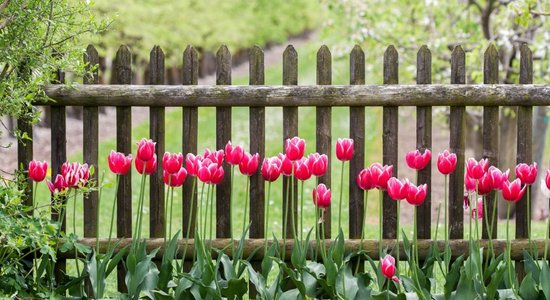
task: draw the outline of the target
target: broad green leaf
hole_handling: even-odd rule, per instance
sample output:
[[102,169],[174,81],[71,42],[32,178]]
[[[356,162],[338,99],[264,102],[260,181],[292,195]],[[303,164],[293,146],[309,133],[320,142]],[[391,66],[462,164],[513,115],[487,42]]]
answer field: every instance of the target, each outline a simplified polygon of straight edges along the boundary
[[534,280],[533,281],[532,273],[528,273],[523,280],[520,286],[519,293],[520,296],[524,299],[536,299],[538,294],[538,289],[536,284]]
[[550,268],[547,262],[543,262],[540,275],[540,280],[541,288],[544,294],[547,299],[550,299]]

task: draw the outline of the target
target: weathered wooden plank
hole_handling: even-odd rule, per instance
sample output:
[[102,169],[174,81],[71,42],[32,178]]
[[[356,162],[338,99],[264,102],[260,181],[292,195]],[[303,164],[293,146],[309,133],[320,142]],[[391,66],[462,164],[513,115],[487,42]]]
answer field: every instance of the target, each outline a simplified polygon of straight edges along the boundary
[[[223,166],[226,175],[221,183],[216,186],[216,237],[221,238],[226,238],[231,236],[230,232],[231,228],[231,185],[230,166],[224,161]],[[216,149],[224,149],[227,142],[231,139],[232,119],[231,107],[216,107]],[[231,85],[231,54],[226,46],[222,44],[217,53],[216,62],[217,66],[216,73],[216,85]]]
[[[131,172],[126,175],[120,176],[117,194],[117,237],[132,237],[132,200],[131,177]],[[117,135],[117,151],[127,154],[131,152],[131,107],[116,107]],[[129,48],[125,46],[121,46],[117,51],[113,67],[114,82],[117,84],[130,84],[132,79],[131,64],[132,57]],[[125,282],[125,278],[126,272],[123,264],[119,263],[117,267],[118,292],[126,292],[127,288]]]
[[[332,130],[331,126],[332,118],[332,111],[330,106],[317,106],[316,111],[316,151],[319,153],[326,154],[328,158],[327,170],[325,174],[318,178],[318,183],[324,183],[326,186],[331,187],[331,158],[332,148],[331,144],[332,138]],[[331,53],[327,46],[323,45],[317,52],[317,85],[330,85],[332,82],[332,62]],[[325,211],[325,218],[324,222],[325,234],[325,238],[331,238],[331,207],[329,206]]]
[[[265,184],[259,168],[258,171],[250,177],[250,232],[249,236],[252,238],[260,238],[264,237],[264,213],[265,205],[270,205],[264,202],[270,200],[265,198]],[[249,112],[249,123],[250,151],[253,154],[257,152],[262,159],[265,155],[265,107],[250,107]],[[262,48],[255,46],[250,50],[249,57],[249,85],[265,85],[264,68],[264,54]],[[269,224],[267,224],[268,233],[268,237],[271,236]]]
[[[156,106],[199,107],[270,106],[294,107],[299,106],[465,106],[550,106],[550,85],[502,85],[498,84],[484,85],[449,85],[433,84],[429,85],[379,85],[283,86],[144,86],[94,85],[67,87],[68,86],[53,85],[45,87],[46,94],[57,101],[57,105],[104,106]],[[39,102],[38,105],[53,105],[53,102]]]
[[[164,214],[165,209],[164,196],[165,189],[163,179],[163,169],[160,160],[163,156],[165,151],[165,107],[150,107],[150,138],[157,143],[155,149],[159,161],[155,172],[150,177],[150,237],[165,237],[165,227],[166,217]],[[165,64],[165,58],[162,50],[158,45],[153,47],[150,53],[149,72],[148,84],[153,85],[164,84]]]
[[[364,168],[365,152],[365,107],[350,107],[350,138],[354,140],[354,155],[351,160],[349,166],[349,237],[353,239],[360,238],[363,228],[363,211],[364,207],[363,198],[364,192],[356,183],[356,178],[360,171]],[[350,85],[361,85],[365,84],[365,55],[360,46],[356,45],[350,53]]]
[[[483,157],[489,159],[489,164],[498,167],[499,163],[499,110],[499,106],[484,106],[483,111]],[[491,44],[484,53],[484,84],[497,84],[499,81],[498,73],[499,63],[498,52],[494,44]],[[496,205],[495,201],[487,201],[484,211],[493,212],[493,206]],[[482,222],[482,238],[488,238],[488,229],[485,222]],[[496,239],[498,228],[495,217],[493,225],[492,237]],[[487,197],[487,199],[494,199],[495,191],[492,191]]]
[[[293,207],[290,207],[292,197],[297,200],[298,190],[297,180],[292,180],[292,176],[286,177],[283,178],[283,217],[282,221],[284,233],[286,230],[286,237],[293,238],[293,227],[291,214],[294,214],[294,219],[297,220],[297,203],[295,202]],[[288,45],[283,54],[283,85],[288,86],[297,86],[298,82],[298,54],[292,45]],[[283,107],[283,152],[284,154],[285,141],[288,139],[298,135],[298,107]],[[286,225],[284,218],[285,212],[287,212],[287,216]]]
[[[393,165],[393,176],[398,177],[398,107],[394,106],[383,107],[383,165]],[[383,227],[383,238],[396,239],[396,225],[397,208],[396,201],[392,200],[385,190],[383,193],[383,214],[384,218]],[[390,45],[386,50],[384,54],[383,67],[384,84],[390,85],[394,84],[398,84],[398,53],[394,46]]]
[[[185,234],[188,232],[190,237],[194,237],[197,206],[197,179],[189,177],[184,184],[183,189],[183,222],[182,227]],[[182,150],[184,154],[190,153],[197,154],[198,128],[198,111],[197,107],[187,107],[183,109],[182,123],[183,129],[182,146]],[[198,72],[199,68],[198,53],[195,48],[189,45],[183,53],[183,85],[198,85]],[[188,230],[189,218],[192,218],[190,226]],[[191,216],[191,209],[193,213]]]
[[[448,219],[449,237],[452,239],[462,239],[464,232],[464,217],[463,206],[464,184],[464,167],[457,167],[453,173],[449,176],[449,205],[448,209],[449,221]],[[450,117],[449,122],[450,130],[449,147],[451,152],[457,154],[457,166],[464,166],[465,160],[465,106],[452,106],[450,109]],[[453,50],[451,58],[451,84],[465,84],[465,53],[459,44]]]
[[[83,108],[83,136],[87,138],[83,138],[83,154],[84,162],[95,168],[95,172],[91,177],[92,181],[98,182],[99,167],[98,160],[99,124],[99,110],[97,106],[88,106]],[[85,196],[84,202],[84,237],[95,237],[98,224],[96,223],[98,212],[98,191],[92,191]],[[84,84],[99,84],[99,56],[97,51],[93,45],[88,45],[84,58],[86,65],[86,70],[90,73],[82,79]]]
[[[423,184],[427,184],[428,190],[426,198],[423,204],[417,208],[418,220],[430,220],[427,222],[418,222],[417,225],[418,238],[423,239],[430,239],[431,235],[431,216],[432,211],[431,194],[432,187],[431,180],[431,159],[427,166],[423,169],[418,171],[418,185]],[[428,106],[418,106],[416,109],[417,116],[416,123],[417,127],[416,136],[416,146],[422,153],[427,149],[432,149],[432,107]],[[417,84],[432,84],[431,64],[432,60],[430,51],[425,44],[419,50],[417,54]]]

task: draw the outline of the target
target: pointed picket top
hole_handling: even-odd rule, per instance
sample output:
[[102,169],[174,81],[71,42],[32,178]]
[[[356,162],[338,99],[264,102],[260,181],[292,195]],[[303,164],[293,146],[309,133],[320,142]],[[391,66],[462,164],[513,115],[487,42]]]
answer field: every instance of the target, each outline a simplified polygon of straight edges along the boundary
[[396,49],[393,45],[389,45],[384,53],[383,70],[384,84],[398,84],[398,53]]
[[96,49],[93,45],[89,44],[86,49],[86,53],[84,55],[84,61],[86,65],[85,67],[87,74],[84,76],[83,81],[84,84],[99,84],[99,57],[98,53]]
[[465,84],[466,73],[465,66],[465,52],[460,44],[455,46],[452,52],[451,57],[451,84]]
[[121,45],[118,50],[115,57],[114,65],[115,73],[113,74],[116,84],[131,84],[132,76],[131,71],[132,55],[130,49],[125,45]]
[[526,42],[521,44],[520,49],[520,84],[533,84],[533,63],[532,52]]
[[149,71],[148,82],[150,84],[164,84],[165,57],[163,51],[160,46],[156,45],[152,49],[150,53]]
[[365,84],[365,55],[363,49],[359,45],[355,45],[350,53],[350,84],[356,85]]
[[431,52],[427,46],[428,45],[422,45],[417,54],[417,84],[430,84],[432,80],[432,75],[431,71],[432,59]]
[[484,84],[498,84],[499,80],[498,76],[499,68],[499,55],[496,47],[492,42],[486,50],[484,54]]
[[222,45],[218,50],[216,56],[216,63],[217,67],[216,72],[216,84],[221,85],[226,85],[231,84],[231,54],[226,45]]
[[317,84],[322,85],[330,85],[332,80],[331,68],[332,62],[331,53],[329,49],[326,45],[322,45],[319,49],[317,53]]
[[191,45],[187,45],[187,46],[183,53],[183,72],[182,76],[184,85],[194,85],[198,84],[198,73],[199,69],[198,60],[198,53],[196,49]]
[[249,85],[261,85],[265,84],[264,65],[264,53],[261,47],[254,45],[249,52]]
[[283,53],[283,85],[298,85],[298,54],[293,45],[288,45]]

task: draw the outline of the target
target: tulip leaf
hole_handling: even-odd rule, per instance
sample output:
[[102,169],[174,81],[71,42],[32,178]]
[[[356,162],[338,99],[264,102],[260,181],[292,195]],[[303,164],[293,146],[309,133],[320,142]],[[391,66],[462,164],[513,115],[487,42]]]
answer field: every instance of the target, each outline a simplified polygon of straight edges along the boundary
[[539,265],[533,258],[528,251],[523,251],[525,272],[527,273],[531,273],[532,274],[532,278],[538,285],[540,276],[541,269]]
[[523,280],[520,286],[519,293],[520,296],[524,299],[536,299],[538,294],[538,290],[535,281],[533,280],[532,273],[528,273]]
[[302,297],[300,297],[300,291],[297,289],[290,289],[292,290],[285,291],[281,296],[279,299],[282,300],[288,300],[305,299]]
[[461,268],[463,264],[465,258],[464,255],[460,255],[453,263],[449,271],[445,277],[444,292],[446,300],[447,298],[448,300],[450,296],[453,291],[456,290],[460,277],[461,272]]
[[550,268],[548,264],[548,262],[543,262],[541,271],[540,276],[540,281],[541,287],[546,298],[546,299],[550,299]]

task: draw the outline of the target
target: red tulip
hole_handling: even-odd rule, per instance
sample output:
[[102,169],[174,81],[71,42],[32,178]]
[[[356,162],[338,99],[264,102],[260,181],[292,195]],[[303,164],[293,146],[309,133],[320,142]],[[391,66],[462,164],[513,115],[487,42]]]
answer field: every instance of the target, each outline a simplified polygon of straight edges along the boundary
[[534,163],[530,165],[524,164],[526,163],[521,163],[516,166],[515,171],[516,176],[521,180],[522,184],[528,185],[532,185],[536,180],[538,172],[537,164],[535,161]]
[[325,184],[320,183],[317,187],[313,189],[313,202],[317,207],[318,208],[326,208],[330,206],[331,200],[331,192],[325,185]]
[[372,176],[370,169],[371,168],[364,168],[358,175],[356,179],[357,184],[360,188],[364,190],[368,190],[376,188],[376,184],[375,180]]
[[501,190],[503,182],[508,180],[510,171],[508,170],[505,172],[503,172],[499,169],[493,166],[492,166],[488,169],[486,177],[487,176],[491,177],[492,189],[499,190]]
[[328,157],[324,154],[320,155],[319,153],[313,153],[308,156],[308,164],[312,174],[313,175],[317,177],[322,176],[326,173],[326,171],[328,163]]
[[409,185],[408,194],[406,199],[409,204],[417,206],[421,205],[424,201],[426,197],[427,193],[427,184],[423,184],[418,186],[418,187],[413,184],[414,183],[409,183]]
[[476,215],[476,211],[478,219],[483,219],[483,202],[482,198],[478,198],[477,204],[476,208],[474,208],[472,209],[472,213],[471,217],[475,219]]
[[180,153],[173,153],[165,152],[165,153],[163,157],[163,169],[169,173],[172,174],[179,172],[180,168],[182,167],[183,159],[183,155]]
[[346,138],[344,139],[340,139],[340,137],[337,141],[336,148],[336,155],[338,160],[343,161],[347,161],[351,160],[352,157],[354,152],[354,143],[353,139]]
[[370,171],[370,172],[375,184],[375,187],[381,190],[386,190],[387,188],[387,183],[390,177],[392,177],[392,173],[393,167],[392,165],[386,165],[382,166],[382,165],[378,163],[374,163],[369,167]]
[[304,140],[298,137],[293,137],[292,139],[288,139],[286,140],[285,149],[285,153],[288,158],[292,161],[294,161],[298,160],[302,158],[304,154],[306,145]]
[[281,169],[280,171],[282,175],[287,176],[291,176],[293,171],[293,162],[285,155],[279,152],[278,157],[281,162]]
[[89,169],[88,164],[81,164],[77,162],[70,163],[66,161],[62,166],[61,173],[68,187],[78,188],[86,185],[89,179]]
[[493,187],[493,183],[492,179],[487,172],[482,178],[478,180],[478,192],[477,190],[478,195],[487,195],[492,191]]
[[152,159],[155,152],[155,144],[157,144],[150,139],[147,139],[143,138],[138,144],[136,159],[138,159],[144,161],[148,161]]
[[207,148],[204,153],[203,158],[204,159],[209,159],[213,162],[217,163],[220,167],[222,165],[224,157],[224,151],[222,150],[212,151]]
[[141,174],[150,175],[154,173],[157,167],[157,158],[156,154],[154,154],[152,159],[148,160],[149,161],[144,161],[138,158],[135,159],[135,167],[139,174]]
[[487,172],[488,168],[488,160],[486,159],[482,159],[478,162],[473,158],[469,158],[467,162],[466,169],[468,176],[474,179],[479,179]]
[[232,165],[239,165],[243,159],[244,155],[244,150],[240,145],[233,147],[230,140],[228,142],[225,147],[225,157],[227,162]]
[[205,183],[210,184],[217,184],[221,183],[224,177],[224,172],[223,167],[218,165],[217,163],[212,161],[208,158],[206,158],[199,163],[198,176],[199,180]]
[[163,179],[165,184],[170,186],[171,187],[177,187],[182,186],[185,181],[188,174],[185,168],[181,167],[178,171],[174,173],[170,173],[165,170],[163,173]]
[[465,187],[466,191],[471,192],[475,192],[476,186],[476,180],[467,175],[469,174],[467,172],[464,177],[464,179]]
[[269,158],[265,157],[263,161],[261,169],[261,172],[264,179],[269,182],[273,182],[273,181],[277,180],[281,173],[282,167],[282,163],[280,158],[278,157],[273,157]]
[[56,180],[52,183],[51,181],[47,180],[47,185],[51,193],[54,194],[60,193],[65,191],[69,188],[65,181],[64,177],[60,174],[58,174],[55,179]]
[[45,178],[47,173],[48,163],[45,161],[41,161],[33,160],[29,162],[28,171],[29,177],[32,181],[39,182],[43,181]]
[[525,192],[526,188],[524,185],[522,189],[521,180],[518,178],[511,182],[507,180],[503,182],[502,187],[502,194],[504,199],[508,201],[515,202],[519,201],[523,196]]
[[130,170],[131,166],[132,159],[133,159],[131,154],[130,153],[127,157],[122,153],[111,150],[111,151],[108,157],[108,161],[109,167],[112,173],[120,175],[124,175],[125,174]]
[[549,190],[550,188],[550,170],[548,170],[546,174],[545,180],[546,186]]
[[259,154],[257,153],[253,155],[249,153],[245,153],[239,165],[239,169],[242,174],[247,176],[251,176],[255,174],[258,168],[259,164]]
[[394,257],[390,255],[386,255],[381,261],[380,267],[382,273],[386,278],[390,279],[395,282],[399,282],[399,280],[395,274],[396,270],[395,261]]
[[430,161],[431,157],[431,151],[427,148],[422,155],[419,150],[417,150],[411,151],[406,154],[406,162],[408,166],[412,169],[419,170],[423,169],[427,166]]
[[445,150],[441,153],[439,153],[438,158],[437,165],[439,172],[443,174],[443,175],[447,175],[455,171],[457,161],[457,157],[455,153],[451,153],[447,150]]
[[311,170],[309,166],[308,161],[306,158],[302,157],[301,159],[296,161],[295,163],[294,176],[298,179],[304,181],[310,179],[312,175]]
[[186,156],[186,168],[188,172],[189,175],[193,176],[197,176],[198,172],[199,163],[202,159],[202,157],[198,156],[193,155],[195,154],[188,153]]
[[390,197],[394,200],[402,200],[407,198],[408,197],[409,187],[410,184],[408,179],[405,179],[402,181],[394,177],[391,177],[388,181],[387,186],[387,190]]

